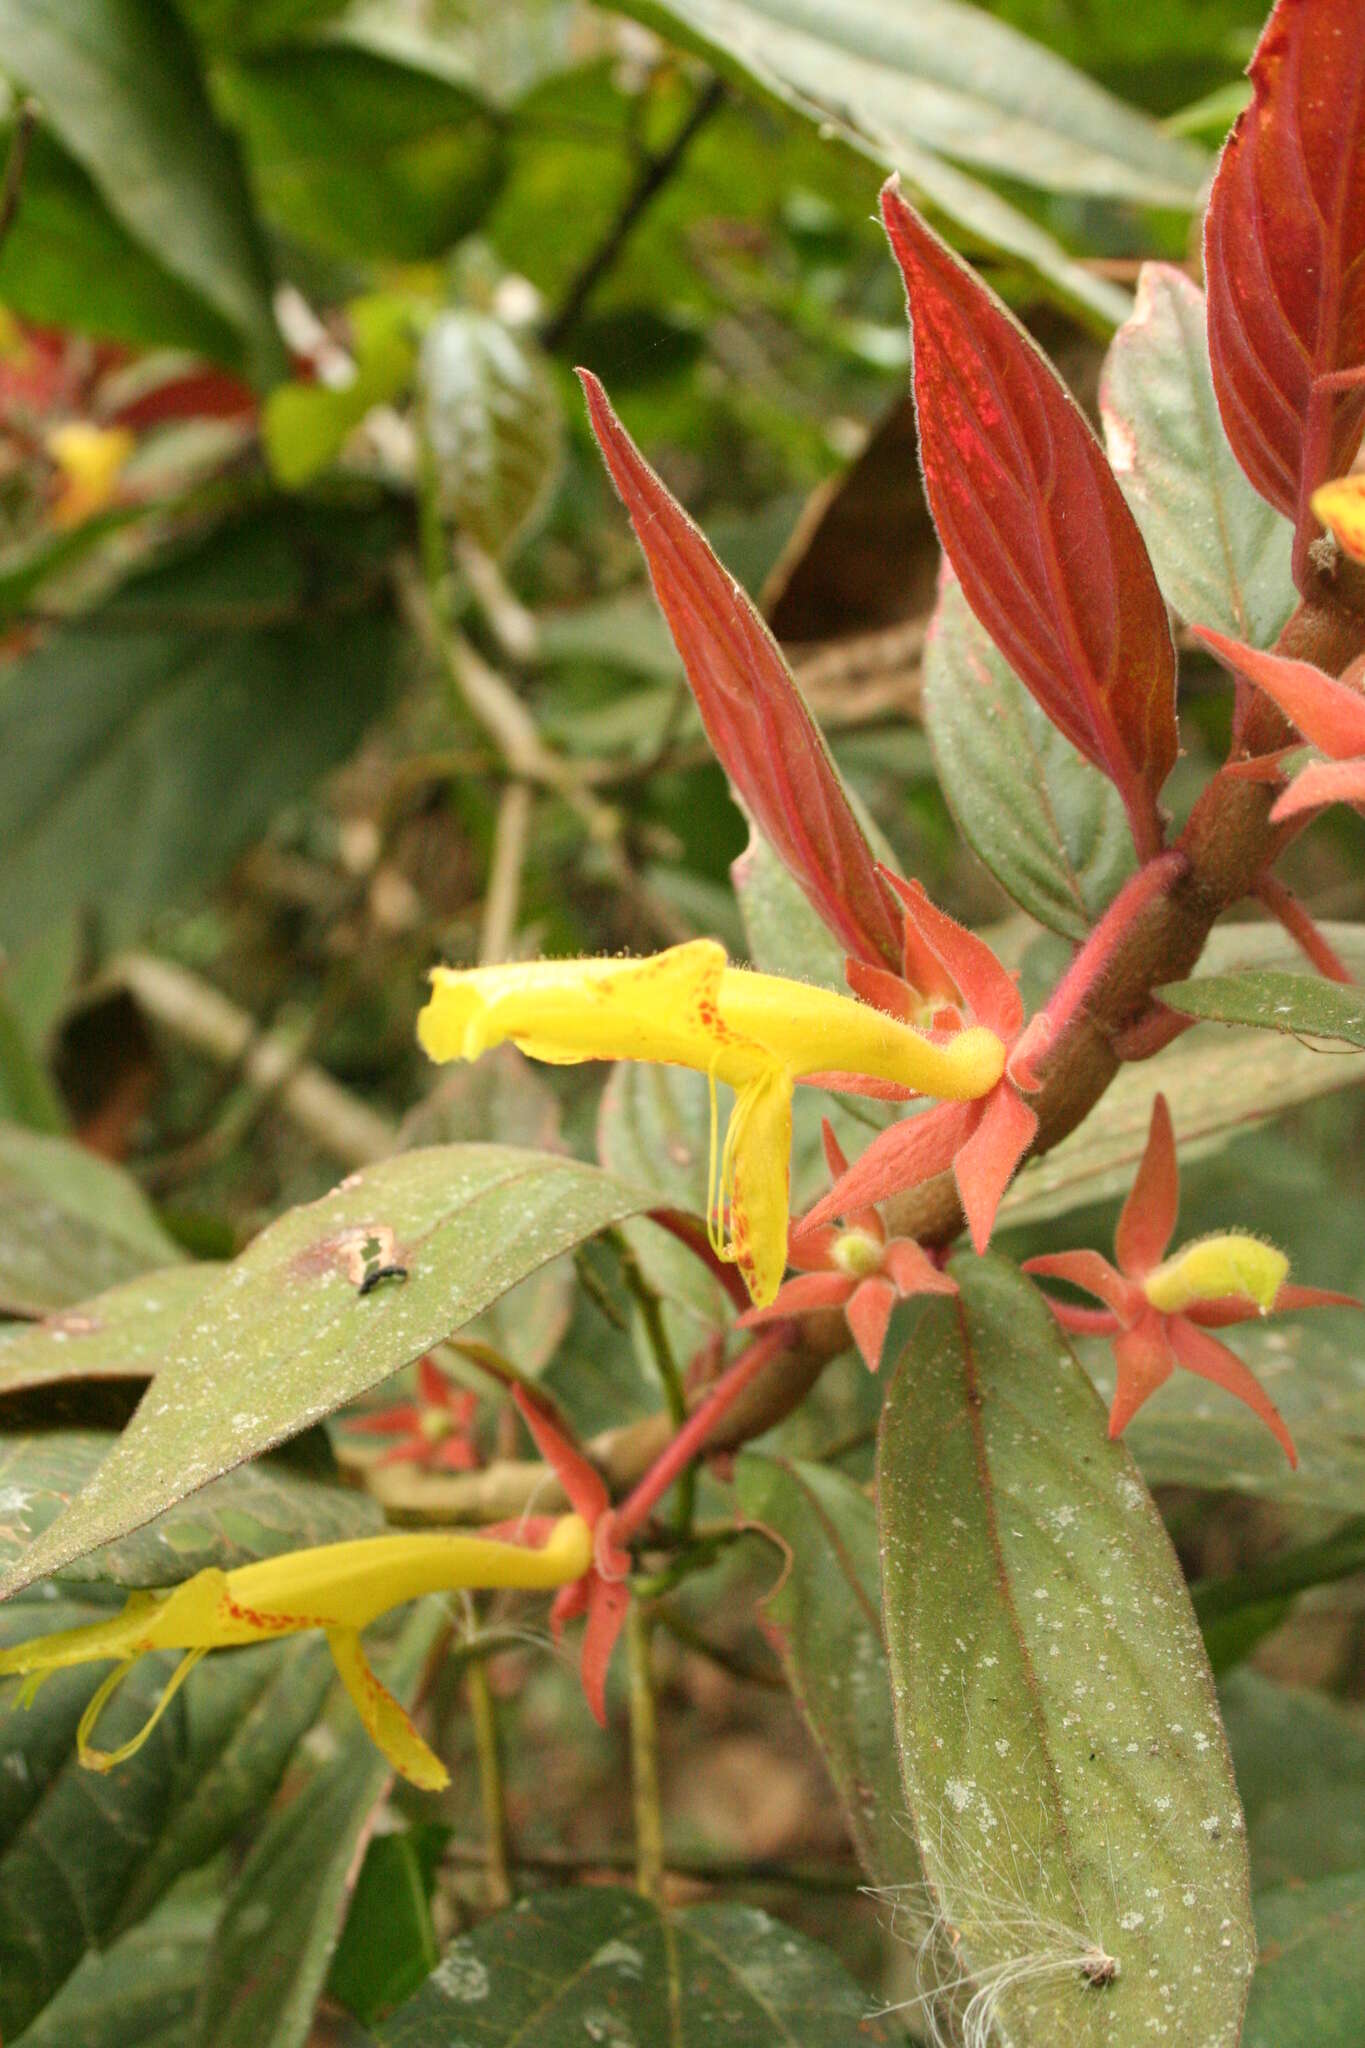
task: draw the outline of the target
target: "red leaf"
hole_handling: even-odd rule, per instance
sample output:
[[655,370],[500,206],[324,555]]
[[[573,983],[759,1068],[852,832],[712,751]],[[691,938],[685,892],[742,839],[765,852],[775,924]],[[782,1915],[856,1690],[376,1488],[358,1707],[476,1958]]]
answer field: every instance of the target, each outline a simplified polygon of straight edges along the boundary
[[1177,753],[1174,654],[1163,600],[1140,533],[1090,426],[1040,351],[994,295],[954,256],[902,199],[893,179],[882,191],[883,218],[905,280],[914,341],[914,385],[926,488],[939,536],[969,603],[1001,652],[1056,726],[1115,783],[1125,803],[1140,856],[1150,859],[1162,842],[1155,799]]
[[168,422],[204,418],[226,420],[249,418],[257,410],[258,397],[251,387],[227,371],[204,365],[174,376],[129,400],[110,415],[111,423],[124,425],[138,432]]
[[825,744],[775,641],[757,611],[631,441],[595,377],[579,370],[594,431],[646,557],[655,591],[686,670],[708,737],[741,801],[827,925],[849,952],[864,960],[901,968],[902,925]]
[[1304,584],[1307,546],[1318,529],[1308,504],[1315,487],[1349,469],[1365,423],[1365,382],[1336,388],[1321,382],[1360,367],[1365,356],[1365,30],[1359,0],[1278,0],[1249,68],[1255,97],[1232,131],[1215,178],[1205,231],[1209,340],[1214,381],[1223,422],[1235,454],[1257,491],[1296,523],[1296,577]]

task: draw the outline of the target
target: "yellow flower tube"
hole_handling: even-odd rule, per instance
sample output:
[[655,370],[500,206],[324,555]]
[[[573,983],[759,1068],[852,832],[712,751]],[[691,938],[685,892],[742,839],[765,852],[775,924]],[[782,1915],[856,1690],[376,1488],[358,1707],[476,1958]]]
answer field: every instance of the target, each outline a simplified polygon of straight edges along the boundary
[[[0,1651],[0,1677],[22,1675],[24,1702],[53,1670],[89,1662],[116,1660],[85,1710],[77,1735],[81,1764],[105,1771],[140,1748],[189,1672],[206,1653],[315,1629],[325,1631],[338,1671],[371,1737],[400,1773],[425,1789],[441,1789],[449,1780],[444,1766],[418,1735],[404,1710],[376,1677],[360,1647],[360,1632],[384,1612],[429,1593],[461,1589],[556,1588],[583,1576],[592,1564],[592,1533],[581,1516],[562,1516],[541,1548],[455,1533],[390,1534],[296,1551],[229,1571],[206,1569],[168,1592],[133,1592],[119,1615],[84,1627],[47,1634]],[[149,1719],[132,1740],[113,1751],[97,1750],[89,1742],[98,1717],[138,1657],[162,1649],[185,1653]]]
[[61,473],[62,486],[50,512],[51,525],[61,530],[73,529],[107,508],[113,502],[121,474],[136,446],[133,434],[125,428],[102,428],[85,421],[71,421],[50,431],[45,447]]
[[786,1266],[791,1105],[793,1084],[804,1076],[836,1071],[881,1080],[944,1099],[972,1100],[988,1092],[1003,1072],[1006,1050],[994,1032],[973,1026],[940,1043],[854,998],[793,980],[730,966],[720,943],[702,938],[641,960],[590,959],[433,971],[433,996],[418,1018],[419,1041],[433,1060],[473,1059],[505,1040],[541,1061],[640,1060],[688,1067],[734,1088],[738,1097],[716,1174],[714,1141],[712,1223],[716,1251],[738,1265],[756,1305],[767,1306],[775,1295]]

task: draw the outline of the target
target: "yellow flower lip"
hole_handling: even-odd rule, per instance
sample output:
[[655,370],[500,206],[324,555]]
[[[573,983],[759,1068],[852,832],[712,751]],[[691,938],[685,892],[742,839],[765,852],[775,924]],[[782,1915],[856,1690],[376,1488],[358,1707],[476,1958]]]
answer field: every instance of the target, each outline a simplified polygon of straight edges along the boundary
[[1162,1314],[1178,1314],[1197,1304],[1232,1297],[1248,1298],[1265,1313],[1271,1309],[1289,1271],[1289,1260],[1279,1251],[1246,1233],[1217,1234],[1189,1244],[1149,1272],[1140,1284],[1148,1303]]
[[[115,1668],[95,1692],[77,1731],[81,1763],[105,1771],[139,1749],[196,1663],[210,1650],[235,1647],[316,1629],[325,1630],[337,1669],[371,1737],[402,1774],[428,1790],[443,1787],[449,1775],[367,1664],[359,1634],[381,1614],[423,1595],[467,1588],[543,1589],[561,1586],[583,1576],[593,1563],[593,1534],[584,1518],[572,1513],[559,1519],[541,1548],[453,1532],[389,1534],[287,1553],[227,1572],[210,1567],[166,1593],[134,1592],[118,1616],[85,1627],[48,1634],[0,1651],[0,1678],[18,1674],[26,1679],[25,1698],[55,1669],[115,1659]],[[111,1753],[94,1749],[89,1740],[103,1708],[139,1656],[155,1650],[180,1650],[184,1655],[148,1721],[132,1740]]]
[[739,1265],[757,1305],[770,1303],[785,1271],[791,1094],[797,1079],[835,1072],[867,1077],[944,1099],[972,1100],[988,1092],[1003,1074],[1007,1050],[994,1032],[973,1026],[941,1042],[849,995],[730,965],[720,943],[699,938],[645,959],[541,961],[460,971],[438,968],[432,973],[433,994],[418,1018],[418,1039],[433,1060],[472,1059],[506,1039],[541,1061],[641,1060],[687,1067],[733,1087],[739,1095],[720,1161],[712,1220],[716,1250]]

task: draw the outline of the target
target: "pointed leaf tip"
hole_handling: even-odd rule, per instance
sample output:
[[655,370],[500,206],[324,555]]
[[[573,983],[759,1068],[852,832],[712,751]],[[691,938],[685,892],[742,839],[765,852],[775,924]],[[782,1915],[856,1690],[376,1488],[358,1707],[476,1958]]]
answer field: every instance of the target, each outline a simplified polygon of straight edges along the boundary
[[882,217],[906,286],[914,344],[913,376],[926,490],[941,540],[972,609],[1006,660],[1060,731],[1117,786],[1128,812],[1138,853],[1149,859],[1162,844],[1156,797],[1176,757],[1175,661],[1165,607],[1141,534],[1093,432],[1051,366],[1012,315],[888,184],[882,191]]
[[592,373],[579,370],[593,429],[646,559],[654,589],[685,669],[710,742],[741,802],[827,926],[851,954],[868,962],[900,968],[901,924],[827,747],[773,637],[759,613],[636,447]]
[[1348,471],[1365,426],[1365,382],[1342,379],[1365,360],[1365,295],[1357,283],[1365,250],[1365,44],[1358,0],[1278,0],[1251,61],[1253,100],[1233,129],[1217,169],[1205,223],[1209,343],[1215,387],[1225,430],[1239,462],[1258,492],[1296,524],[1295,573],[1301,589],[1307,582],[1307,548],[1318,529],[1309,502],[1317,486]]
[[1114,1244],[1120,1269],[1126,1275],[1140,1277],[1161,1261],[1175,1229],[1179,1204],[1179,1174],[1172,1119],[1165,1095],[1158,1093],[1153,1102],[1148,1138],[1135,1180],[1118,1219]]
[[1345,682],[1306,662],[1270,651],[1256,649],[1207,627],[1195,626],[1194,633],[1223,665],[1268,694],[1309,742],[1336,759],[1365,754],[1365,696]]

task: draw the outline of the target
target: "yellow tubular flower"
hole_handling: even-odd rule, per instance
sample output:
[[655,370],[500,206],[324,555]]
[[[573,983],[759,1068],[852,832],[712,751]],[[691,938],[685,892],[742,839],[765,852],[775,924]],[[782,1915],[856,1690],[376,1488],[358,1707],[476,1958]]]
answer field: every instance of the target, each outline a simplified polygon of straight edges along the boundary
[[1359,562],[1365,562],[1365,474],[1354,474],[1323,485],[1313,495],[1310,502],[1313,513],[1333,535],[1345,554]]
[[1150,1305],[1162,1314],[1179,1314],[1199,1303],[1240,1296],[1257,1304],[1263,1312],[1269,1312],[1288,1273],[1289,1261],[1281,1252],[1248,1235],[1234,1232],[1211,1236],[1191,1243],[1148,1273],[1140,1285]]
[[[181,1684],[208,1650],[241,1646],[314,1629],[324,1629],[337,1670],[371,1738],[401,1774],[426,1790],[440,1790],[449,1782],[445,1767],[419,1736],[404,1710],[375,1676],[360,1645],[360,1632],[384,1612],[425,1594],[467,1588],[553,1588],[569,1583],[588,1572],[593,1554],[591,1530],[579,1515],[561,1517],[542,1548],[459,1534],[391,1534],[297,1551],[232,1570],[206,1569],[169,1592],[133,1592],[117,1617],[72,1630],[57,1632],[0,1651],[0,1677],[23,1675],[25,1704],[52,1670],[89,1662],[115,1659],[115,1667],[93,1695],[78,1726],[78,1753],[83,1766],[104,1772],[133,1754],[145,1741]],[[141,1654],[178,1649],[184,1654],[149,1719],[132,1739],[114,1751],[97,1750],[89,1741],[102,1710]]]
[[121,473],[136,447],[134,435],[125,428],[101,428],[89,422],[73,421],[54,429],[47,435],[46,448],[62,475],[62,488],[50,511],[51,525],[61,530],[73,529],[107,508],[113,501]]
[[832,1071],[873,1078],[946,1099],[971,1100],[986,1094],[1003,1072],[1006,1051],[995,1033],[975,1026],[940,1044],[867,1004],[805,983],[729,966],[721,944],[701,938],[642,960],[590,959],[433,971],[433,996],[418,1018],[419,1041],[433,1060],[473,1059],[507,1039],[532,1058],[559,1064],[594,1059],[643,1060],[692,1068],[732,1087],[737,1095],[717,1173],[713,1127],[711,1221],[715,1250],[739,1266],[755,1304],[766,1307],[776,1293],[786,1266],[792,1090],[800,1077]]

